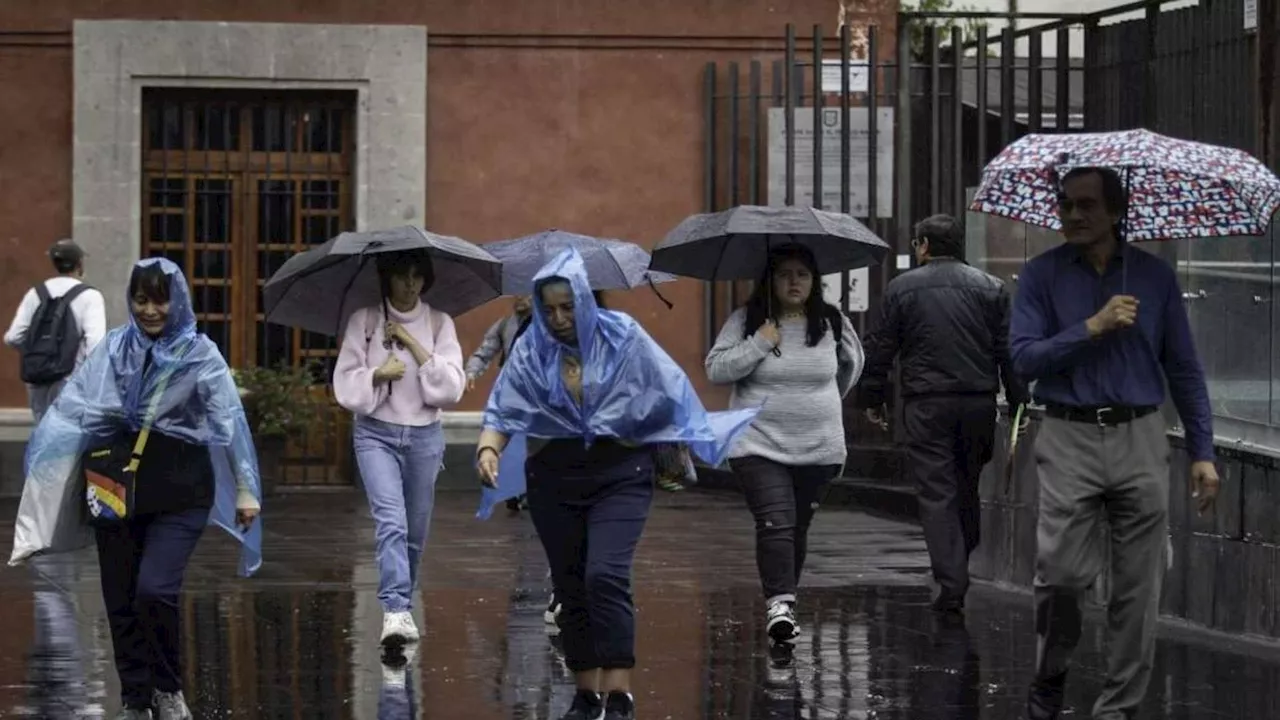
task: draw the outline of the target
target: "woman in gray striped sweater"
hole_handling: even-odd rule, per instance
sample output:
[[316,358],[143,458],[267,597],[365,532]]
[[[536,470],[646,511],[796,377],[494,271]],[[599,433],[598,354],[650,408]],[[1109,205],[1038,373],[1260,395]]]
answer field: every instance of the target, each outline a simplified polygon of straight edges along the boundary
[[842,401],[860,376],[865,361],[861,344],[847,317],[823,299],[821,280],[812,254],[803,246],[791,245],[777,249],[769,255],[768,269],[747,303],[728,318],[704,363],[711,382],[733,385],[730,407],[763,406],[759,416],[730,451],[730,463],[743,488],[747,503],[755,518],[758,568],[766,601],[768,635],[777,642],[787,642],[799,634],[795,617],[796,589],[805,558],[807,533],[825,486],[842,472],[846,456]]

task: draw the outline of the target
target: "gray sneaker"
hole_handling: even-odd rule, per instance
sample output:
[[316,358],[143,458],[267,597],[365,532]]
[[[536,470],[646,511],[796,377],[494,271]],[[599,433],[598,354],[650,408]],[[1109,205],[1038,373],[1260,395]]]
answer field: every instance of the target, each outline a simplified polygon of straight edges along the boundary
[[182,691],[170,693],[157,691],[154,695],[153,704],[156,720],[193,720],[193,716],[185,702]]
[[153,716],[149,709],[144,709],[124,708],[115,716],[114,720],[152,720]]

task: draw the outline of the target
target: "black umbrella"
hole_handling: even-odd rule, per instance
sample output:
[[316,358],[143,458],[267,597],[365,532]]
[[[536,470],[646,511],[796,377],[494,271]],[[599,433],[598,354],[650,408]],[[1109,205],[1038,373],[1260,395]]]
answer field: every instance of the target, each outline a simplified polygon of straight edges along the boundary
[[264,288],[265,317],[270,322],[328,335],[337,335],[353,311],[382,303],[381,287],[372,256],[379,253],[426,250],[433,261],[435,282],[423,292],[423,300],[432,307],[455,317],[500,296],[502,263],[480,247],[458,238],[433,234],[412,225],[388,230],[344,233],[317,247],[292,257],[273,275]]
[[851,216],[807,207],[772,207],[747,205],[716,213],[692,215],[680,223],[651,253],[650,270],[711,281],[734,280],[757,280],[764,274],[769,250],[786,245],[801,244],[813,253],[820,273],[829,274],[878,264],[890,250],[889,246],[869,229]]

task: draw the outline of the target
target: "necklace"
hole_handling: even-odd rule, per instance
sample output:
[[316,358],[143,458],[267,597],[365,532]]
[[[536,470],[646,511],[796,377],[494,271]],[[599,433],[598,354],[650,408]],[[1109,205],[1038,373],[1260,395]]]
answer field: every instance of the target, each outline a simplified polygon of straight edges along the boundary
[[780,314],[780,320],[790,320],[799,319],[804,317],[804,311],[788,311]]

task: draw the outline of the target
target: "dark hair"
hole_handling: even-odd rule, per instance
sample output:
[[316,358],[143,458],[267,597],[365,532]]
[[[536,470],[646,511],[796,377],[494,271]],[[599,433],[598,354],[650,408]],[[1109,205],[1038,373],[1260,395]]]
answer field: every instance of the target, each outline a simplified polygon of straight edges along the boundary
[[433,263],[429,254],[424,250],[410,250],[400,252],[380,253],[375,256],[375,261],[380,283],[383,298],[390,297],[390,282],[392,277],[405,276],[416,268],[417,274],[424,280],[423,293],[433,285],[435,280]]
[[58,274],[64,275],[72,273],[81,267],[82,262],[81,260],[62,257],[55,257],[52,261],[53,266]]
[[170,301],[170,279],[158,262],[152,264],[135,266],[129,282],[128,291],[130,299],[140,294],[157,303],[165,303]]
[[1122,224],[1127,214],[1129,202],[1129,193],[1119,173],[1110,167],[1086,166],[1072,168],[1062,177],[1059,184],[1059,200],[1066,195],[1063,189],[1067,181],[1089,175],[1096,175],[1100,177],[1102,188],[1102,198],[1105,206],[1110,213],[1117,215],[1119,219],[1115,227],[1117,238],[1121,235]]
[[961,223],[954,217],[944,214],[934,214],[917,223],[913,230],[914,236],[928,241],[929,255],[937,257],[951,257],[959,259],[963,258],[964,252],[964,229]]
[[839,309],[825,302],[822,292],[822,282],[814,256],[808,249],[800,245],[789,245],[774,249],[769,254],[766,269],[746,303],[746,316],[743,331],[744,339],[753,335],[770,315],[769,309],[772,305],[776,312],[777,304],[773,296],[773,271],[784,261],[794,259],[799,261],[813,274],[813,283],[810,294],[803,305],[807,324],[806,333],[806,346],[815,347],[829,328],[839,328],[842,322]]

